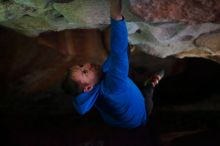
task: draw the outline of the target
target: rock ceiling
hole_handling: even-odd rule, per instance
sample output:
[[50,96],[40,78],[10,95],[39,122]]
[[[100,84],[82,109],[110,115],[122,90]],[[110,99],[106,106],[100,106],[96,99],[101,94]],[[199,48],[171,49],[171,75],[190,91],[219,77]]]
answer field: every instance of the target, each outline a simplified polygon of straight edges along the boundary
[[[174,55],[180,58],[187,57],[201,57],[210,59],[215,61],[220,62],[220,12],[220,2],[216,0],[139,0],[123,0],[123,13],[127,21],[127,25],[129,34],[129,42],[132,47],[142,50],[148,54],[163,58]],[[109,4],[107,0],[67,0],[65,1],[57,0],[0,0],[0,25],[13,29],[28,36],[38,36],[40,33],[48,31],[59,31],[67,29],[84,29],[97,28],[102,30],[109,25]]]

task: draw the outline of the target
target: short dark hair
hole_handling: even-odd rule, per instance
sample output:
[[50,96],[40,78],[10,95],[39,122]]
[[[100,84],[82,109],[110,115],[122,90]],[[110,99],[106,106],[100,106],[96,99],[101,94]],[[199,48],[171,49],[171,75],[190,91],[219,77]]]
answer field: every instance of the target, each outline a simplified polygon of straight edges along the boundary
[[66,94],[70,95],[75,97],[76,96],[80,94],[82,92],[78,83],[75,81],[71,79],[71,71],[72,70],[68,69],[65,75],[65,77],[62,83],[62,88]]

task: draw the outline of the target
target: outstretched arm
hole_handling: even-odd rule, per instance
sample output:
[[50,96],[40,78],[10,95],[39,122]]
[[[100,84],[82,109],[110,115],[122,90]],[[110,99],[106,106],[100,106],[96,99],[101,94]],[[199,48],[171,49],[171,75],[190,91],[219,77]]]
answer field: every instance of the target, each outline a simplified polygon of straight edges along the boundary
[[128,41],[128,37],[127,30],[124,18],[122,15],[122,0],[110,0],[110,6],[111,24],[110,42],[110,45],[111,51],[110,55],[114,56],[114,60],[116,60],[127,59],[126,54],[127,56]]
[[122,20],[123,16],[122,18],[122,11],[121,13],[122,9],[122,4],[121,0],[110,0],[110,14],[112,19],[117,20]]
[[111,23],[110,44],[111,51],[110,52],[109,59],[109,63],[108,61],[109,66],[106,77],[105,83],[106,87],[112,91],[116,91],[123,90],[122,88],[126,86],[122,86],[122,84],[126,84],[128,76],[128,54],[127,50],[128,46],[128,37],[127,30],[124,18],[121,13],[122,3],[121,5],[121,0],[110,0],[110,4]]

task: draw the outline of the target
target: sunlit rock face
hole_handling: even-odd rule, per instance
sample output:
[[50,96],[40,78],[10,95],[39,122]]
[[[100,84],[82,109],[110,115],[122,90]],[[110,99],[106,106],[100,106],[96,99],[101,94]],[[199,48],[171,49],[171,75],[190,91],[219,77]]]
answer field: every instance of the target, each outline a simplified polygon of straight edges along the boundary
[[156,56],[163,57],[174,55],[181,58],[186,57],[202,57],[211,59],[219,62],[219,51],[220,47],[219,42],[220,4],[218,0],[176,0],[172,1],[168,0],[130,0],[131,4],[130,7],[133,13],[137,15],[146,23],[140,22],[136,22],[127,24],[133,28],[129,38],[131,42],[149,54],[152,54]]
[[163,21],[167,22],[174,21],[184,21],[188,23],[194,23],[215,22],[220,22],[220,4],[218,0],[130,0],[131,4],[131,9],[132,9],[134,13],[141,17],[146,21],[160,22]]
[[[174,55],[181,58],[186,57],[199,57],[208,58],[219,62],[219,53],[220,45],[218,40],[220,27],[220,2],[217,0],[160,0],[123,0],[123,14],[127,21],[129,36],[129,43],[135,48],[143,50],[145,53],[163,58]],[[102,30],[108,26],[110,22],[109,11],[109,1],[91,0],[67,0],[63,1],[57,0],[18,0],[6,1],[8,0],[0,2],[0,24],[13,29],[28,36],[38,36],[40,33],[52,30],[53,31],[59,31],[67,29],[77,29],[75,28],[85,29],[98,28]]]

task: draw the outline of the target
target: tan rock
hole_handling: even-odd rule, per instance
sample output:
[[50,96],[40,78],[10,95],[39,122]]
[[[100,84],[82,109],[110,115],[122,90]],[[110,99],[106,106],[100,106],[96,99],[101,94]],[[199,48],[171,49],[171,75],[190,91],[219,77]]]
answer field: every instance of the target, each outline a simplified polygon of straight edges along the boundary
[[183,51],[175,55],[175,56],[179,58],[192,57],[201,57],[206,58],[207,56],[211,56],[212,54],[212,53],[205,50],[202,50],[197,48],[193,48],[193,49],[187,51]]
[[214,31],[216,32],[207,33],[202,35],[197,39],[195,41],[195,45],[199,47],[202,47],[207,48],[212,52],[217,55],[220,55],[220,31]]

